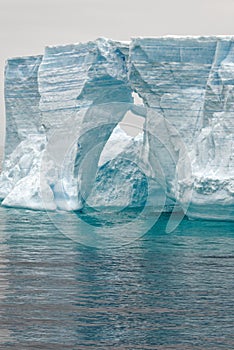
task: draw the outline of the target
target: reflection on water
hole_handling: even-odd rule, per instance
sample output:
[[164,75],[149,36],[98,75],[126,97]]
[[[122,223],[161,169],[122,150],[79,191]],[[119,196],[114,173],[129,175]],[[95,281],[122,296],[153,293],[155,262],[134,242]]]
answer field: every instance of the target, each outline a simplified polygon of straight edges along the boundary
[[145,235],[126,246],[115,249],[97,249],[85,247],[71,240],[58,231],[45,213],[23,210],[0,208],[0,349],[133,349],[234,349],[233,328],[233,267],[234,263],[233,242],[233,223],[183,221],[175,232],[166,235],[164,229],[168,219],[168,215],[163,215],[155,226]]
[[[0,306],[4,303],[7,298],[7,294],[9,289],[9,276],[7,270],[7,266],[9,262],[9,259],[7,258],[9,250],[8,247],[6,240],[6,235],[2,234],[0,234]],[[11,335],[11,331],[7,328],[4,328],[1,321],[0,332],[0,346],[6,342],[10,340]],[[5,228],[5,218],[1,216],[0,227],[0,232],[4,234]],[[0,308],[0,320],[2,320],[4,316],[3,310],[1,306]]]

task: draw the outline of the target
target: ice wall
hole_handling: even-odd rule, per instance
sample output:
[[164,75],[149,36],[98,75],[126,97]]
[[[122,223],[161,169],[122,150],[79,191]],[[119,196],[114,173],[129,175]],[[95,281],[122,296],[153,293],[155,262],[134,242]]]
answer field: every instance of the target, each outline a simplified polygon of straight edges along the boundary
[[110,102],[131,102],[132,100],[130,87],[127,78],[127,69],[123,52],[126,45],[109,40],[103,39],[98,40],[84,44],[78,44],[55,47],[49,47],[45,49],[45,53],[39,71],[39,77],[40,109],[42,113],[42,122],[48,134],[49,129],[64,127],[66,119],[75,118],[79,109],[89,107],[90,105],[103,104]]
[[[56,151],[48,149],[51,156],[55,161],[57,168],[63,170],[58,174],[59,180],[66,183],[65,187],[61,184],[62,188],[55,184],[55,198],[59,203],[60,209],[68,209],[63,204],[63,197],[70,197],[73,189],[78,186],[77,200],[74,199],[71,205],[71,209],[80,209],[92,188],[98,167],[98,161],[101,153],[114,128],[123,117],[125,112],[125,103],[130,103],[132,99],[131,91],[127,78],[127,71],[125,57],[122,51],[126,45],[104,39],[99,39],[94,42],[90,42],[86,44],[70,45],[46,49],[39,72],[40,109],[42,113],[42,122],[50,144],[57,144]],[[65,154],[75,147],[76,151],[72,153],[74,158],[68,160],[74,167],[70,167],[71,173],[64,172],[62,166]],[[72,178],[73,174],[79,180],[77,185],[70,188],[68,179]],[[115,109],[114,102],[123,102],[123,109]],[[63,139],[62,152],[57,152],[61,139]],[[84,165],[84,158],[88,159],[90,157],[88,168]],[[105,107],[109,103],[114,107]],[[95,108],[96,105],[103,105],[99,108]]]
[[[122,192],[126,194],[126,204],[143,205],[145,196],[144,185],[144,175],[159,182],[168,198],[179,204],[190,217],[233,220],[234,192],[234,139],[233,135],[234,121],[234,37],[166,37],[133,39],[130,44],[101,39],[88,43],[46,48],[44,56],[11,59],[7,62],[5,79],[6,113],[7,123],[4,170],[0,178],[0,194],[4,205],[27,207],[37,209],[63,209],[68,210],[82,208],[86,199],[97,206],[107,205],[123,203],[123,196],[117,194],[119,182],[123,182]],[[142,99],[146,108],[144,134],[140,143],[129,139],[120,132],[116,134],[116,125],[121,121],[133,99],[132,92],[137,93]],[[122,155],[130,155],[134,161],[143,163],[144,174],[126,161],[121,161]],[[107,148],[108,140],[115,128],[113,148]],[[22,192],[22,188],[28,188],[26,198]],[[100,157],[107,160],[99,164]]]
[[[23,59],[26,68],[22,69],[20,63],[17,71],[17,63],[11,66],[11,59],[6,72],[6,97],[15,86],[11,79],[21,72],[21,80],[27,82],[29,76],[37,77],[27,88],[27,94],[32,89],[33,106],[27,110],[28,100],[24,104],[16,98],[13,104],[6,104],[6,109],[12,111],[12,115],[6,114],[11,124],[17,117],[23,124],[18,123],[15,128],[19,134],[22,128],[30,138],[29,144],[32,140],[32,134],[39,134],[46,139],[46,151],[43,147],[35,162],[35,148],[29,152],[35,163],[27,162],[22,170],[21,160],[24,155],[20,141],[11,146],[14,150],[9,159],[5,163],[5,170],[1,176],[0,196],[4,198],[3,205],[30,207],[37,209],[43,208],[43,197],[47,197],[48,188],[52,190],[51,203],[44,204],[46,209],[56,208],[69,210],[82,208],[83,202],[91,190],[97,170],[99,157],[106,143],[117,123],[121,121],[126,111],[126,104],[132,102],[132,92],[127,77],[126,57],[123,52],[126,52],[126,44],[104,39],[99,39],[94,42],[46,48],[45,53],[39,67],[38,58]],[[15,132],[10,126],[7,130],[6,144],[11,143],[11,139],[15,139]],[[23,200],[23,194],[17,188],[20,180],[20,188],[29,188],[27,201]],[[36,103],[38,113],[36,119],[30,120],[30,113]],[[90,162],[88,172],[83,163],[90,152]],[[51,177],[46,176],[40,185],[44,173],[51,173],[53,167],[55,176]],[[36,130],[24,125],[25,119],[34,125]],[[37,165],[43,163],[49,165],[48,169],[41,171],[41,166]],[[38,63],[35,69],[31,72],[31,61]],[[123,108],[116,108],[114,102],[122,103]],[[35,187],[31,182],[30,177],[34,177]],[[65,170],[63,165],[65,157],[67,162]],[[35,90],[37,94],[37,99],[33,94]],[[31,199],[37,197],[37,202]],[[111,107],[106,104],[112,103]]]
[[[150,149],[149,160],[157,175],[157,166],[158,162],[163,169],[166,177],[168,195],[175,198],[184,208],[189,204],[188,216],[198,218],[233,219],[234,153],[234,104],[233,84],[234,80],[234,42],[232,37],[163,37],[165,38],[135,39],[131,44],[129,78],[132,87],[142,98],[147,106],[152,107],[157,111],[158,117],[153,114],[148,116],[146,123],[146,130],[145,147]],[[180,166],[178,171],[178,162],[181,158]],[[160,138],[153,137],[160,134]]]
[[4,154],[6,158],[13,152],[19,143],[25,139],[30,134],[37,134],[41,125],[39,105],[40,95],[38,89],[38,70],[42,60],[42,56],[32,56],[26,57],[8,59],[5,70],[5,94],[6,116],[6,138]]

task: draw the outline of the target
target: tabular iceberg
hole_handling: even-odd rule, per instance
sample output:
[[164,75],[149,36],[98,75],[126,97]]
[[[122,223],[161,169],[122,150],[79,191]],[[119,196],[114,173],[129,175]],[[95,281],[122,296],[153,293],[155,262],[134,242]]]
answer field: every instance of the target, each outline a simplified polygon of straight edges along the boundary
[[[190,218],[198,218],[234,220],[234,40],[234,36],[219,37],[175,37],[137,38],[128,43],[102,39],[87,43],[46,48],[43,56],[9,59],[5,71],[6,132],[5,158],[0,179],[0,195],[3,205],[53,210],[78,210],[87,205],[96,206],[145,206],[147,195],[147,178],[155,182],[154,194],[149,202],[154,208],[163,192],[166,197],[166,208],[176,202]],[[145,118],[143,133],[135,138],[128,136],[118,125],[129,110]],[[143,106],[134,105],[133,92],[142,98]]]

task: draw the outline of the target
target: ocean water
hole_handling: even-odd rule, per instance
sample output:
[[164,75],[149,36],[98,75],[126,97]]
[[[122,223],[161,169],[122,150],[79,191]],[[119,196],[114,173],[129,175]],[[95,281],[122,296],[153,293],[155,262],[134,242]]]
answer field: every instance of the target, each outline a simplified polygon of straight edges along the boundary
[[[62,349],[119,349],[181,349],[234,349],[234,281],[233,277],[234,259],[234,224],[226,222],[191,221],[185,218],[172,233],[164,233],[169,215],[163,214],[152,228],[142,236],[132,240],[127,244],[111,248],[104,247],[99,249],[84,245],[70,238],[56,226],[49,213],[0,207],[0,349]],[[84,212],[82,220],[98,225],[96,219]],[[73,221],[73,228],[79,231],[80,226]],[[134,213],[127,213],[130,220]],[[128,232],[122,232],[121,235],[128,236]],[[69,212],[64,220],[69,220]]]

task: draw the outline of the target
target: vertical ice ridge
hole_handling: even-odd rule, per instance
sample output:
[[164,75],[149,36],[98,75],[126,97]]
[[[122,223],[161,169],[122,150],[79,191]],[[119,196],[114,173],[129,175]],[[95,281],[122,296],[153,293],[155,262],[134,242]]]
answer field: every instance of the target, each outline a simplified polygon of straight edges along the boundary
[[38,133],[40,126],[40,114],[39,105],[40,95],[38,91],[38,70],[43,56],[28,56],[30,57],[13,58],[8,60],[5,69],[5,94],[6,116],[5,156],[7,159],[20,142],[27,138],[28,134]]

